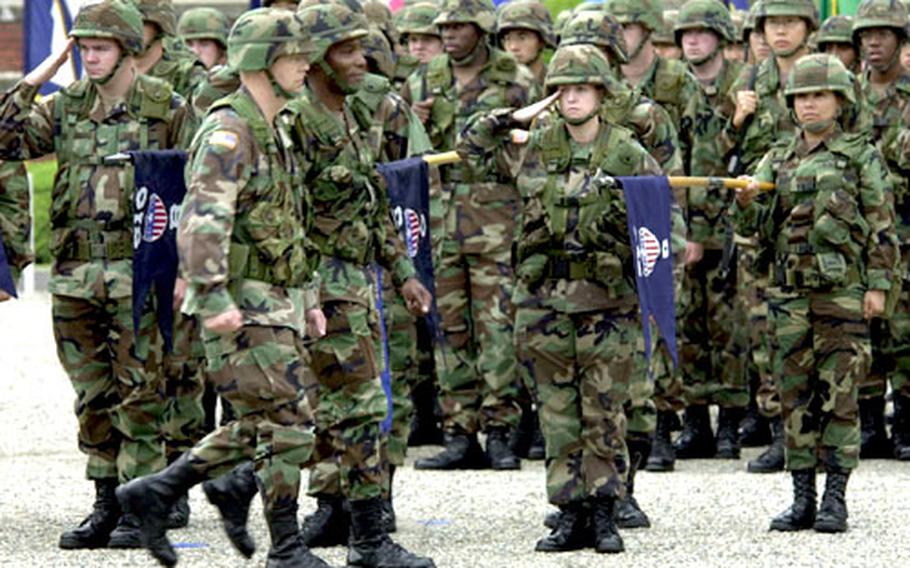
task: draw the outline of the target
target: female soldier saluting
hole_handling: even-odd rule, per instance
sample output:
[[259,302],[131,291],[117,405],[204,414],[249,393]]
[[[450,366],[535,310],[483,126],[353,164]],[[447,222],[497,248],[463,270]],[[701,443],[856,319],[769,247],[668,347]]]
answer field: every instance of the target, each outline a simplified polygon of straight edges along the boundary
[[[520,110],[500,109],[473,117],[466,125],[457,151],[473,165],[515,177],[524,203],[513,261],[516,265],[516,345],[521,366],[535,379],[541,406],[541,426],[546,441],[548,498],[561,509],[560,522],[550,535],[536,543],[538,551],[566,551],[592,546],[599,552],[621,552],[624,546],[612,519],[615,500],[623,494],[628,467],[623,408],[630,376],[641,359],[640,325],[634,275],[632,247],[629,242],[623,191],[610,176],[659,175],[659,166],[626,129],[603,122],[599,115],[607,93],[604,88],[610,68],[600,51],[590,44],[561,47],[551,60],[545,86],[553,93],[545,100]],[[556,100],[559,117],[532,131],[526,144],[512,143],[509,131],[523,126]]]
[[[858,464],[860,445],[857,384],[869,369],[871,351],[868,319],[884,314],[886,292],[891,288],[897,261],[892,199],[882,156],[864,135],[844,133],[840,122],[855,101],[852,76],[835,56],[815,53],[796,61],[787,82],[784,96],[800,127],[795,138],[770,150],[758,164],[752,184],[737,193],[734,215],[740,232],[748,235],[757,229],[760,239],[775,253],[770,275],[769,310],[778,368],[782,371],[779,388],[785,432],[786,465],[793,475],[794,504],[771,522],[771,530],[792,531],[814,528],[818,532],[844,532],[848,526],[844,491],[850,473]],[[827,472],[825,494],[816,514],[815,471],[821,465]],[[775,181],[777,190],[766,200],[753,200],[758,191],[757,181]]]

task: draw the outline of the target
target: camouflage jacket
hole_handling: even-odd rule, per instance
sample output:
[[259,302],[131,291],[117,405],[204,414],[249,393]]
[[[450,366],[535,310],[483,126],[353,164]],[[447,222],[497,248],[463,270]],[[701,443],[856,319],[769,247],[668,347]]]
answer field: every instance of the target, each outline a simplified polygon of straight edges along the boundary
[[286,105],[294,114],[293,136],[304,157],[303,184],[311,191],[314,211],[313,239],[322,253],[320,272],[322,281],[321,298],[326,302],[337,300],[357,302],[369,305],[372,301],[370,265],[376,261],[391,273],[397,287],[415,275],[415,269],[399,236],[392,223],[384,182],[374,168],[375,159],[367,143],[368,124],[360,124],[347,101],[341,117],[332,113],[311,92]]
[[205,77],[196,87],[192,94],[190,102],[195,113],[200,120],[205,116],[209,108],[213,103],[237,90],[241,84],[238,72],[225,65],[218,65],[208,71]]
[[611,176],[660,175],[660,167],[627,129],[602,122],[596,140],[590,145],[581,146],[571,140],[562,118],[555,119],[547,126],[533,130],[527,144],[514,144],[510,137],[512,109],[501,109],[490,113],[479,114],[469,120],[458,149],[460,155],[471,162],[493,162],[504,174],[515,177],[524,202],[515,258],[518,281],[514,301],[520,307],[543,307],[568,313],[636,306],[633,257],[628,235],[625,204],[621,187],[612,182]]
[[367,143],[377,162],[389,162],[427,153],[433,150],[423,125],[402,97],[394,90],[391,82],[383,76],[372,74],[367,74],[360,89],[349,97],[350,106],[360,124],[368,124]]
[[18,278],[18,272],[34,260],[30,247],[29,238],[31,230],[31,221],[29,195],[29,183],[24,162],[8,162],[0,161],[0,231],[7,260],[14,273],[14,278]]
[[409,54],[397,54],[395,61],[396,62],[394,75],[391,79],[392,88],[399,92],[403,88],[407,81],[409,76],[417,70],[421,65],[419,60],[415,57]]
[[775,252],[770,276],[772,285],[794,288],[835,288],[860,285],[870,289],[889,290],[899,261],[887,169],[880,153],[863,134],[843,133],[839,126],[831,136],[810,148],[800,135],[773,147],[756,166],[755,179],[776,183],[776,191],[742,210],[735,201],[732,208],[738,232],[747,235],[758,232],[760,243]]
[[21,82],[5,93],[0,102],[0,159],[15,160],[34,159],[56,152],[58,164],[50,212],[52,229],[51,252],[55,259],[50,286],[50,293],[85,298],[96,297],[123,298],[132,295],[132,219],[133,173],[131,165],[106,165],[102,158],[119,152],[186,147],[195,127],[193,116],[183,100],[165,82],[139,75],[125,98],[109,109],[105,108],[94,86],[89,81],[79,81],[39,102],[33,102],[38,89]]
[[318,262],[318,252],[306,238],[313,221],[307,195],[299,181],[300,171],[289,131],[290,119],[280,114],[270,126],[247,90],[241,89],[215,104],[193,140],[187,172],[187,193],[179,226],[178,241],[182,275],[189,281],[183,311],[206,318],[237,308],[241,310],[245,324],[290,327],[302,333],[304,328],[304,311],[318,303],[315,269]]
[[162,56],[146,74],[160,79],[170,83],[175,92],[187,99],[191,99],[195,90],[201,82],[205,80],[207,72],[204,66],[193,53],[184,47],[179,47],[175,44],[170,42],[163,42]]
[[[706,86],[699,84],[700,88],[694,113],[694,122],[692,126],[690,160],[687,170],[692,176],[727,177],[727,153],[721,141],[721,134],[735,109],[730,100],[730,93],[742,71],[741,65],[725,61],[721,70],[711,85]],[[724,217],[732,198],[732,193],[722,188],[689,188],[688,196],[690,240],[704,244],[707,249],[719,249],[723,247],[727,223]]]

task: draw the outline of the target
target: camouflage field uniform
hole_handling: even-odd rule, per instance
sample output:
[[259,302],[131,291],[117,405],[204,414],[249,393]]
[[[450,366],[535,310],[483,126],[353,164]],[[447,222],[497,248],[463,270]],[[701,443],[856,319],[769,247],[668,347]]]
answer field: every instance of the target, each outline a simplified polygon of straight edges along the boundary
[[[39,88],[20,82],[0,99],[0,114],[3,118],[0,158],[16,160],[34,159],[56,152],[59,167],[53,192],[51,209],[53,270],[49,287],[53,298],[54,331],[60,360],[76,391],[80,449],[88,455],[87,478],[94,479],[118,478],[122,481],[153,472],[164,466],[164,454],[157,423],[162,412],[163,385],[148,369],[154,324],[151,306],[147,306],[138,334],[134,334],[131,312],[132,278],[132,211],[133,173],[131,167],[102,164],[102,157],[127,150],[176,148],[186,144],[194,125],[183,100],[165,83],[143,76],[137,77],[126,98],[107,110],[90,80],[79,81],[38,103],[33,102]],[[142,39],[117,32],[121,15],[110,13],[110,1],[82,10],[72,33],[78,37],[110,37],[120,40],[127,50],[138,51]],[[108,28],[107,17],[118,20],[110,24]]]
[[[890,290],[897,260],[894,215],[888,196],[890,189],[882,156],[862,135],[843,133],[838,125],[832,135],[810,148],[801,136],[777,145],[756,165],[755,179],[777,183],[768,203],[755,203],[745,210],[735,206],[739,232],[748,234],[757,229],[761,243],[774,249],[775,259],[771,266],[770,315],[775,341],[775,366],[781,370],[779,389],[786,434],[786,461],[789,470],[807,470],[823,464],[829,471],[851,470],[858,464],[860,435],[856,388],[869,368],[871,352],[868,323],[863,318],[863,296],[866,290]],[[836,57],[822,54],[804,57],[796,66],[787,87],[787,94],[835,88],[848,100],[854,99],[849,77],[838,87],[834,73],[849,74]],[[826,85],[802,87],[826,71],[828,78]]]
[[[440,261],[436,267],[437,301],[441,318],[442,345],[437,348],[436,356],[445,431],[472,436],[481,429],[511,430],[517,426],[519,414],[516,402],[518,380],[511,340],[511,250],[518,207],[518,193],[511,179],[479,177],[466,163],[442,167],[444,236]],[[521,107],[536,99],[539,93],[530,72],[502,51],[487,46],[488,61],[475,79],[468,85],[456,85],[449,56],[442,54],[412,75],[402,91],[403,98],[411,103],[433,97],[434,101],[427,129],[435,151],[453,150],[456,136],[472,114],[504,106]],[[488,0],[449,0],[435,23],[472,21],[488,32],[492,30],[494,15]]]
[[216,66],[209,70],[205,78],[196,87],[190,101],[194,111],[200,119],[204,117],[208,109],[214,102],[238,89],[240,85],[239,73],[226,65]]
[[163,80],[171,84],[175,92],[189,100],[197,85],[204,79],[206,71],[202,64],[177,36],[177,27],[176,12],[171,0],[133,0],[143,16],[143,22],[150,22],[158,25],[163,35],[159,36],[163,50],[162,56],[146,74]]
[[18,280],[20,271],[34,260],[34,255],[31,249],[29,238],[31,231],[32,221],[30,211],[29,183],[24,162],[0,160],[0,234],[2,238],[6,257],[12,271],[13,280]]
[[[607,500],[612,514],[613,500],[624,495],[628,466],[623,405],[628,401],[629,380],[643,361],[640,325],[622,190],[607,176],[660,174],[659,166],[624,128],[603,123],[595,141],[588,146],[572,142],[562,118],[555,118],[548,126],[532,130],[529,143],[520,146],[508,143],[512,108],[475,115],[466,126],[459,149],[477,169],[493,164],[505,175],[515,176],[524,202],[517,242],[515,343],[521,366],[533,377],[541,407],[541,424],[546,443],[548,500],[571,515],[586,501],[596,507]],[[546,87],[590,81],[595,75],[589,68],[605,72],[608,65],[595,46],[561,46],[551,61]]]
[[[497,15],[496,34],[501,46],[505,32],[512,30],[527,30],[535,32],[539,36],[541,43],[541,48],[538,52],[536,61],[543,57],[544,50],[549,47],[555,49],[557,45],[549,10],[541,3],[534,0],[520,2],[506,3],[500,8]],[[545,63],[535,77],[539,88],[543,88],[546,72]]]

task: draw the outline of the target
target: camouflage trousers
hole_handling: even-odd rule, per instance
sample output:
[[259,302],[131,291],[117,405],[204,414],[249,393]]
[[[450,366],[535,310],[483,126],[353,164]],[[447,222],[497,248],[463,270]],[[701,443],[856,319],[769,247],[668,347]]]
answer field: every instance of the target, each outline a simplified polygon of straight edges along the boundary
[[448,238],[443,245],[443,256],[436,274],[437,303],[441,320],[442,341],[436,348],[436,369],[439,382],[444,430],[471,433],[491,427],[517,428],[520,412],[518,403],[519,385],[512,339],[511,297],[512,287],[511,253],[508,246],[483,254],[462,253],[459,243]]
[[870,372],[866,378],[859,386],[859,395],[861,399],[877,398],[884,397],[889,382],[894,393],[906,397],[910,397],[910,282],[905,281],[891,318],[873,320],[872,331],[872,364]]
[[540,407],[540,422],[546,445],[546,483],[548,499],[552,504],[560,505],[583,500],[591,496],[606,497],[623,496],[628,469],[628,453],[625,442],[626,420],[623,407],[628,397],[629,379],[638,363],[640,335],[638,313],[632,310],[567,314],[545,309],[519,307],[516,316],[516,341],[520,362],[535,379]]
[[705,250],[702,260],[686,269],[683,293],[687,294],[686,311],[682,318],[680,357],[684,384],[686,402],[690,405],[704,405],[715,404],[727,408],[746,408],[749,396],[744,361],[745,354],[734,340],[733,331],[738,326],[746,323],[738,321],[735,308],[736,294],[735,265],[730,267],[730,275],[723,277],[722,250]]
[[380,425],[387,413],[387,400],[380,381],[381,354],[377,350],[379,335],[377,315],[371,307],[358,303],[342,301],[324,302],[323,308],[327,321],[327,334],[313,343],[311,350],[313,369],[318,381],[318,402],[315,407],[316,431],[316,464],[310,474],[308,494],[340,494],[350,500],[360,500],[381,496],[384,479],[380,443]]
[[857,387],[867,373],[871,357],[869,326],[863,318],[864,288],[852,287],[829,292],[815,292],[793,293],[772,289],[769,305],[771,325],[775,339],[775,363],[781,370],[779,389],[786,441],[786,463],[789,470],[808,469],[823,463],[827,468],[854,469],[858,464],[860,440]]
[[177,312],[175,316],[172,351],[163,353],[160,371],[163,376],[166,406],[163,418],[162,431],[165,441],[165,449],[168,462],[172,461],[191,448],[201,439],[205,432],[205,412],[203,408],[202,399],[205,389],[205,352],[200,333],[198,318]]
[[134,333],[131,298],[82,298],[54,295],[52,299],[53,328],[59,359],[71,382],[76,394],[75,412],[79,428],[78,439],[80,451],[88,455],[86,474],[89,479],[118,478],[122,482],[160,471],[165,465],[164,447],[159,427],[164,408],[160,375],[149,370],[150,353],[153,349],[155,321],[151,303],[147,306],[140,323],[138,335]]
[[[681,381],[678,374],[674,369],[668,347],[655,325],[651,326],[652,347],[652,358],[650,366],[644,357],[644,339],[639,327],[637,337],[635,366],[628,382],[628,394],[625,410],[627,433],[629,437],[635,437],[645,440],[650,439],[656,428],[657,410],[669,410],[667,402],[682,396]],[[676,392],[675,397],[665,396],[670,392]]]
[[757,251],[745,241],[738,241],[737,277],[739,292],[736,300],[737,320],[746,323],[735,327],[733,340],[740,352],[745,348],[745,384],[756,383],[756,404],[760,414],[768,418],[780,416],[781,410],[776,377],[780,370],[773,366],[774,360],[774,337],[769,328],[768,301],[767,292],[769,285],[767,270],[757,270],[755,266]]
[[285,327],[246,325],[236,332],[218,336],[205,330],[204,337],[208,376],[218,393],[231,403],[236,413],[235,419],[209,433],[191,449],[191,465],[202,475],[210,479],[217,477],[245,461],[254,460],[266,508],[296,502],[300,486],[301,468],[307,466],[312,456],[314,445],[312,403],[315,393],[315,382],[309,372],[308,357],[299,334],[296,330]]

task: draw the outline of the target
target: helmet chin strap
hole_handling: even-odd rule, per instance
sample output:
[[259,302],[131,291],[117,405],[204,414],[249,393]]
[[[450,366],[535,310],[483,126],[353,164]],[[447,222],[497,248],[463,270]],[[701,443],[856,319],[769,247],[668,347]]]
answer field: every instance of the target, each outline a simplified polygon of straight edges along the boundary
[[288,100],[294,99],[298,94],[290,91],[281,86],[272,73],[270,68],[264,70],[269,81],[275,95],[281,98]]
[[100,78],[89,78],[90,82],[97,85],[105,85],[111,81],[121,68],[123,63],[126,58],[125,51],[121,48],[116,64],[108,74]]
[[569,118],[563,113],[561,107],[557,106],[558,112],[567,124],[574,126],[580,126],[597,117],[600,112],[600,105],[596,105],[589,113],[582,117],[574,118]]
[[650,39],[652,34],[651,30],[646,30],[646,32],[634,50],[628,52],[627,57],[628,61],[631,62],[640,54],[648,40]]
[[479,38],[471,52],[463,58],[460,59],[450,56],[450,60],[455,67],[464,67],[469,66],[475,62],[483,50],[487,48],[487,41],[483,36]]

